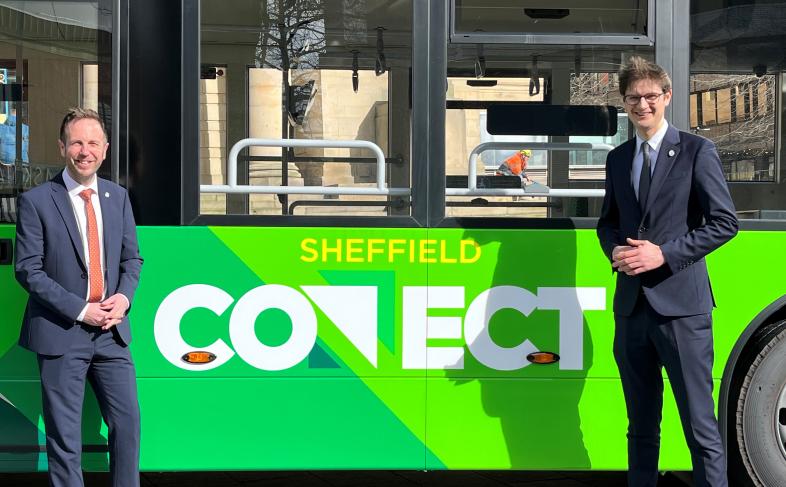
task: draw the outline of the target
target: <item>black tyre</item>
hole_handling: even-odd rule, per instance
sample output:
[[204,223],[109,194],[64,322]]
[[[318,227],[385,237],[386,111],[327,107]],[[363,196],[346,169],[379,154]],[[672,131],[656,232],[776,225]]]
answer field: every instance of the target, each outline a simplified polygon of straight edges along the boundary
[[759,487],[786,487],[786,321],[781,321],[764,327],[756,336],[740,362],[731,393],[730,413],[729,444],[730,474],[738,485],[751,485]]

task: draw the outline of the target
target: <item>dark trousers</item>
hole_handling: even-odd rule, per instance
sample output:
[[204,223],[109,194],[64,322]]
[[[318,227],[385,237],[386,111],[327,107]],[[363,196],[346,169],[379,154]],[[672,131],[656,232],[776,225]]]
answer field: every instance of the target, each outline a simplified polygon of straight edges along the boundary
[[103,331],[99,328],[86,325],[77,325],[79,329],[73,330],[80,335],[74,345],[66,354],[58,356],[38,355],[41,378],[44,420],[46,432],[50,484],[54,487],[82,487],[81,453],[82,447],[81,429],[82,409],[85,386],[85,379],[89,380],[98,400],[102,415],[108,427],[108,438],[112,487],[139,487],[139,468],[140,420],[134,365],[127,347],[119,344],[112,331]]
[[614,354],[619,369],[626,402],[629,423],[628,432],[628,458],[629,462],[628,485],[632,487],[653,487],[657,484],[663,392],[662,366],[666,369],[678,408],[686,440],[691,453],[695,486],[727,487],[726,460],[714,412],[712,372],[713,356],[712,320],[710,314],[685,317],[664,317],[654,311],[642,294],[631,316],[615,316]]

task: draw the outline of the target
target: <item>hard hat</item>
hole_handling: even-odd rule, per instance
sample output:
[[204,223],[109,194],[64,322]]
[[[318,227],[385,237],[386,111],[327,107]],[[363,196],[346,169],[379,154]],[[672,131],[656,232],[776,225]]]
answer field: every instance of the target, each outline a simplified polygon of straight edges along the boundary
[[532,153],[531,150],[527,149],[521,149],[520,152],[520,154],[524,156],[531,157]]

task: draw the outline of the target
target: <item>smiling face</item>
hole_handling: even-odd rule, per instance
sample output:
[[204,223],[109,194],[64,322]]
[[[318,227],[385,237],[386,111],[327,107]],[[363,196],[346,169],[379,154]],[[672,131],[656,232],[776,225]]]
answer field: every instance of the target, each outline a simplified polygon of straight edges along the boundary
[[85,186],[89,185],[93,180],[105,157],[109,145],[101,125],[95,120],[88,118],[82,118],[70,122],[65,130],[65,141],[58,141],[61,154],[65,160],[67,170],[74,180]]
[[[665,92],[660,84],[654,80],[648,79],[642,79],[632,83],[625,92],[625,97],[632,96],[641,97],[636,104],[632,105],[624,103],[625,110],[640,136],[646,140],[656,133],[664,121],[665,108],[669,105],[671,99],[672,93],[670,89]],[[662,94],[653,101],[649,102],[643,97],[654,94]]]

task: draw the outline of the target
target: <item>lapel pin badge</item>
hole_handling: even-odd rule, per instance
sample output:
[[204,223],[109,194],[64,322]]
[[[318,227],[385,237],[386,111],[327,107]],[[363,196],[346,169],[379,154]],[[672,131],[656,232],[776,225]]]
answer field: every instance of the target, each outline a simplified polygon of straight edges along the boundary
[[104,196],[106,197],[104,198],[109,198],[110,194],[109,192],[105,192]]
[[668,152],[668,156],[671,157],[673,157],[675,155],[675,151],[672,149],[671,148]]

